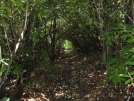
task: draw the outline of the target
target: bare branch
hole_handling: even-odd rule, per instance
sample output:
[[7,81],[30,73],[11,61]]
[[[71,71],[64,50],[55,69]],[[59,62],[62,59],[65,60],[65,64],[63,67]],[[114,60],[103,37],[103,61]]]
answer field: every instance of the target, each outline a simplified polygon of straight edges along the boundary
[[32,12],[34,8],[37,3],[38,0],[36,0],[36,1],[33,7],[32,7],[30,12],[28,12],[29,6],[28,8],[29,5],[27,0],[26,3],[27,1],[26,9],[25,20],[23,29],[21,33],[20,32],[20,36],[15,46],[14,50],[10,55],[10,56],[7,66],[6,70],[4,74],[1,82],[0,83],[0,88],[1,88],[5,81],[7,77],[9,72],[10,66],[11,65],[14,58],[19,47],[21,40],[23,40],[24,36],[24,34],[27,28],[28,18],[31,13]]
[[29,16],[35,7],[38,1],[39,0],[36,0],[36,1],[31,9],[28,14],[28,16]]
[[132,17],[130,17],[126,14],[125,14],[133,24],[134,24],[134,23],[133,19],[130,18]]
[[9,43],[9,37],[8,39],[7,34],[3,26],[0,26],[0,27],[3,31],[5,35],[6,36],[0,35],[1,36],[6,39],[8,47],[8,48],[11,54],[11,49]]

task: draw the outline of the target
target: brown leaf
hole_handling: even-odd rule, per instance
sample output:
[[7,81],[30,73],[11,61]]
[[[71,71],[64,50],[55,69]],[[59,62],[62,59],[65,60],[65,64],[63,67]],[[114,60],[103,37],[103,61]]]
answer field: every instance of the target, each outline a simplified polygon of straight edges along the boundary
[[35,77],[35,73],[33,72],[31,72],[31,77]]

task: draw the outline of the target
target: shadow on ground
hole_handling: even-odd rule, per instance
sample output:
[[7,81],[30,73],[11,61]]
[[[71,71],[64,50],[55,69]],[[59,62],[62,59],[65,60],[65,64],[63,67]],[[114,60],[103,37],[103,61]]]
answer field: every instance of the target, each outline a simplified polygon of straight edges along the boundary
[[122,84],[115,86],[110,82],[106,83],[104,80],[105,76],[104,74],[105,70],[101,68],[100,70],[100,62],[101,56],[99,51],[96,51],[92,52],[87,56],[80,54],[76,54],[72,52],[65,54],[64,58],[62,58],[55,63],[55,65],[56,71],[52,74],[49,73],[45,71],[41,71],[39,70],[41,69],[37,68],[33,71],[29,73],[28,77],[25,81],[26,84],[22,85],[17,85],[16,82],[16,78],[11,77],[13,78],[9,81],[11,85],[6,85],[5,90],[4,88],[1,92],[1,96],[9,96],[11,97],[11,101],[133,101],[132,96],[133,92],[130,93],[132,94],[126,94],[125,86]]

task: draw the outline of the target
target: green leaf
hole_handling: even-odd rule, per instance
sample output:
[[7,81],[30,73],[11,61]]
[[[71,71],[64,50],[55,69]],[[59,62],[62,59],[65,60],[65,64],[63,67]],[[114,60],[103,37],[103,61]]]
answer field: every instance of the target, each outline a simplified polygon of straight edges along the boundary
[[120,78],[117,76],[116,75],[113,79],[113,83],[116,85],[121,82],[121,78]]
[[131,58],[133,59],[134,58],[134,54]]
[[0,75],[1,77],[3,73],[6,69],[4,64],[3,63],[0,69]]
[[106,43],[106,44],[111,46],[112,44],[112,42],[110,38],[107,38]]
[[127,74],[121,74],[118,76],[123,77],[129,77],[129,75]]
[[128,34],[126,34],[120,37],[124,40],[125,40],[129,37]]
[[117,40],[119,38],[119,34],[118,34],[115,36],[115,40]]
[[128,43],[133,43],[134,42],[134,38],[133,37],[127,40]]
[[2,73],[0,70],[0,76],[2,76],[3,71]]
[[134,62],[127,62],[124,64],[129,65],[134,65]]
[[129,73],[131,74],[129,75],[134,75],[134,71]]
[[1,101],[10,101],[10,98],[9,97],[5,97],[0,100]]
[[125,81],[125,85],[129,84],[131,81],[131,79],[129,79]]
[[2,72],[6,70],[5,65],[3,63],[0,70],[2,71]]
[[129,51],[134,53],[134,50],[131,50]]

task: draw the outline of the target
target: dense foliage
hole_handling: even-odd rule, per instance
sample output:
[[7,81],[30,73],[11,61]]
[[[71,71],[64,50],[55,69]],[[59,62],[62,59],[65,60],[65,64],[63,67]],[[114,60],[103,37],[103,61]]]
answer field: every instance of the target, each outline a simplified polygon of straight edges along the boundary
[[72,49],[84,54],[88,55],[92,50],[96,49],[102,51],[102,60],[103,64],[107,66],[107,77],[112,80],[116,84],[125,81],[125,84],[132,83],[133,85],[133,76],[134,74],[133,69],[134,61],[133,63],[134,55],[133,57],[134,49],[133,51],[134,43],[134,30],[133,26],[134,18],[134,4],[132,0],[120,1],[122,0],[73,0],[30,0],[2,0],[0,3],[0,44],[1,48],[0,57],[0,65],[1,63],[0,74],[1,80],[0,85],[0,89],[9,74],[15,74],[19,76],[25,72],[29,72],[38,66],[42,70],[47,70],[52,73],[53,73],[56,68],[53,64],[63,54],[61,54],[66,47],[66,44],[70,44]]

